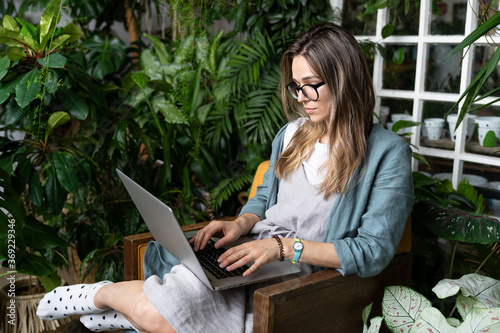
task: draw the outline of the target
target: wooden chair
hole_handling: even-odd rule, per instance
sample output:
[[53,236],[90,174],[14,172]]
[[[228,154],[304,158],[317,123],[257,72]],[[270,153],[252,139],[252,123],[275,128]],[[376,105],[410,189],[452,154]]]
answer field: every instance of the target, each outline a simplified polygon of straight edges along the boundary
[[[329,269],[259,289],[255,292],[254,311],[254,332],[362,332],[363,327],[362,316],[362,311],[364,307],[374,302],[371,316],[381,315],[381,302],[385,286],[392,285],[411,285],[412,256],[411,252],[411,223],[409,219],[397,252],[390,264],[377,277],[363,278],[354,275],[343,277],[337,270]],[[124,242],[125,272],[125,280],[131,280],[144,279],[142,260],[147,243],[153,239],[151,233],[145,233],[125,237]],[[263,176],[268,167],[268,161],[261,163],[256,173],[249,196],[255,195],[257,186],[261,184]],[[186,231],[199,230],[209,223],[204,222],[182,227]]]

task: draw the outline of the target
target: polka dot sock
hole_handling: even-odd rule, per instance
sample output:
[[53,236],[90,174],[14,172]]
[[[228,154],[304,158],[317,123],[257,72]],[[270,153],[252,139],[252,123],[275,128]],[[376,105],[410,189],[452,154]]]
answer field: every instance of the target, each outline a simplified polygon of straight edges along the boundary
[[101,287],[112,282],[108,281],[103,281],[93,284],[81,284],[59,287],[46,294],[40,302],[37,311],[37,315],[40,319],[49,321],[51,320],[60,319],[72,315],[96,313],[100,313],[109,309],[100,309],[95,306],[93,300],[95,295]]
[[89,330],[97,332],[114,330],[121,329],[130,329],[134,330],[138,332],[128,320],[119,312],[111,309],[99,314],[93,314],[81,315],[80,320],[84,326],[88,328]]

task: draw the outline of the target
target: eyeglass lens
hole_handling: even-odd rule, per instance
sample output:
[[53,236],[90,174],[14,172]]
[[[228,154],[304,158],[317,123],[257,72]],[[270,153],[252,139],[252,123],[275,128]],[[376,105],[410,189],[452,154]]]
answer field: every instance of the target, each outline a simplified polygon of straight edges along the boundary
[[302,90],[302,92],[306,98],[313,101],[317,100],[319,97],[317,90],[313,87],[309,85],[304,85],[301,87],[293,84],[288,86],[288,89],[293,98],[298,99],[299,90]]

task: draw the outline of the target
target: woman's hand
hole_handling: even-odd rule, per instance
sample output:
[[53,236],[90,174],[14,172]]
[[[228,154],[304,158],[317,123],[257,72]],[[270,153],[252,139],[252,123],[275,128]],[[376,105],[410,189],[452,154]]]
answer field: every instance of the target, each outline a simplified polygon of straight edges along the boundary
[[280,255],[279,247],[275,239],[269,238],[270,239],[265,239],[248,242],[231,248],[222,254],[218,259],[221,268],[227,267],[227,270],[230,271],[238,268],[253,261],[254,263],[243,274],[243,276],[247,276],[255,272],[260,267],[264,265],[278,260]]
[[211,237],[218,233],[222,232],[224,236],[215,243],[215,247],[219,248],[240,238],[243,233],[243,229],[241,225],[235,221],[219,221],[215,220],[210,222],[207,226],[200,230],[190,241],[190,243],[194,244],[194,250],[196,251],[203,250],[206,246]]

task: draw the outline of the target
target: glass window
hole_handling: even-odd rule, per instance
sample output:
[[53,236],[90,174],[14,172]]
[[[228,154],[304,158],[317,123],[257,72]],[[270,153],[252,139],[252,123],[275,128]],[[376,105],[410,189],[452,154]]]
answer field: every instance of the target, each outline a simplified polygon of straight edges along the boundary
[[435,35],[463,35],[465,31],[465,24],[467,8],[467,1],[463,0],[449,0],[447,1],[441,1],[437,2],[433,1],[431,8],[432,14],[431,19],[430,34]]
[[[475,77],[484,66],[496,50],[496,46],[484,45],[474,46],[473,63],[473,71],[471,76],[471,80]],[[498,65],[491,75],[485,83],[479,94],[484,94],[500,86],[500,69]],[[494,92],[493,96],[500,96],[500,91],[499,91],[495,93]]]
[[[386,89],[409,90],[414,90],[415,86],[416,67],[417,45],[410,45],[389,44],[385,48],[383,79],[383,88]],[[395,59],[403,59],[402,63],[395,62]]]
[[460,92],[460,85],[461,73],[460,69],[461,53],[456,54],[448,60],[444,61],[449,52],[455,47],[455,45],[445,44],[430,44],[428,47],[428,54],[425,79],[425,90],[433,92],[458,93]]
[[348,30],[354,35],[362,35],[364,36],[375,35],[376,32],[377,12],[363,16],[366,8],[365,7],[366,1],[360,0],[355,0],[353,1],[344,1],[342,15],[342,26]]
[[418,35],[419,29],[419,23],[420,1],[408,1],[409,6],[407,14],[405,14],[405,1],[400,1],[397,6],[389,10],[388,22],[394,26],[394,35]]

